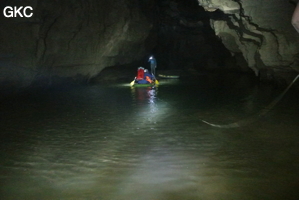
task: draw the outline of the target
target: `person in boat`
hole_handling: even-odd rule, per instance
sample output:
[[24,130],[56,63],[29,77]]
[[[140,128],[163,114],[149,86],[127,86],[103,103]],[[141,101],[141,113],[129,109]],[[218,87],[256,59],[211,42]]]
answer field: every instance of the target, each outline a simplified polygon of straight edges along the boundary
[[157,66],[157,64],[156,60],[154,56],[150,56],[148,62],[150,62],[151,72],[154,76],[155,74],[155,70]]
[[147,69],[145,69],[144,72],[144,78],[147,82],[148,83],[153,83],[153,78],[154,78],[152,74],[149,73]]
[[139,67],[137,70],[136,82],[140,83],[137,81],[140,81],[144,79],[144,70],[146,70],[142,67]]
[[136,83],[141,84],[146,84],[153,83],[153,75],[148,72],[148,70],[143,68],[144,67],[139,67],[137,71],[137,76],[135,80]]

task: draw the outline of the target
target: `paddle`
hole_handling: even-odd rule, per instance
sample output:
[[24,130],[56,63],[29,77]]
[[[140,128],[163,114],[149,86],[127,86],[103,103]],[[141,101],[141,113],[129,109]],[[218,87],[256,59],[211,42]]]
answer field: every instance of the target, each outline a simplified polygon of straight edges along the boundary
[[153,76],[155,80],[155,84],[158,85],[159,83],[154,74],[152,73]]
[[134,79],[130,84],[132,87],[135,83],[136,76]]

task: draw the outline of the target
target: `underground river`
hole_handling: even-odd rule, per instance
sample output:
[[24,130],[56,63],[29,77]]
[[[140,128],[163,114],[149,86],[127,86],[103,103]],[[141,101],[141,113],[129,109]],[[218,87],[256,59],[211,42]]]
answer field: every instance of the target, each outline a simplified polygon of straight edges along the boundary
[[59,88],[31,93],[20,94],[16,97],[1,100],[1,122],[0,199],[7,200],[97,199],[126,200],[173,200],[193,200],[197,199],[210,200],[254,200],[299,199],[299,108],[297,91],[291,89],[279,103],[264,116],[245,126],[226,129],[213,127],[201,121],[224,124],[244,119],[258,112],[266,106],[282,92],[283,88],[278,88],[268,85],[258,85],[246,75],[233,75],[225,77],[221,75],[203,75],[191,80],[160,80],[160,86],[156,88],[131,88],[128,83]]

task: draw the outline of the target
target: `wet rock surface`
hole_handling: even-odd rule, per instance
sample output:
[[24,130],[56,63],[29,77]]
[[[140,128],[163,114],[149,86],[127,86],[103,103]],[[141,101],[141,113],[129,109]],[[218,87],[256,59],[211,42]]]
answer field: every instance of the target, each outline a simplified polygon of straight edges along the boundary
[[224,46],[219,38],[215,36],[215,32],[211,29],[209,20],[210,18],[209,13],[204,11],[204,9],[198,5],[197,1],[162,1],[159,5],[160,10],[159,17],[158,44],[155,50],[162,69],[182,70],[186,71],[193,70],[212,70],[231,67],[237,70],[236,66],[229,66],[228,64],[232,58],[229,51]]
[[299,50],[299,42],[298,44],[299,35],[295,30],[291,23],[291,19],[295,6],[295,1],[274,0],[266,1],[268,2],[257,0],[248,1],[218,0],[198,0],[199,4],[204,7],[205,10],[211,12],[222,12],[225,17],[220,20],[211,20],[212,27],[215,31],[215,33],[222,41],[226,48],[230,50],[232,54],[236,54],[243,57],[246,61],[251,69],[258,75],[261,69],[269,69],[274,70],[282,68],[286,70],[292,71],[296,70]]
[[[181,70],[188,73],[195,74],[203,70],[218,72],[223,71],[253,72],[262,79],[290,80],[299,70],[299,35],[291,24],[291,20],[297,1],[272,0],[266,1],[254,0],[250,1],[228,0],[196,0],[192,1],[168,0],[159,1],[147,0],[124,0],[120,1],[112,0],[95,1],[71,0],[73,1],[31,0],[22,1],[14,0],[2,0],[0,4],[1,11],[6,6],[32,6],[34,15],[30,18],[6,18],[0,14],[0,82],[1,88],[25,88],[34,85],[46,86],[60,84],[65,81],[85,83],[99,78],[103,80],[125,79],[124,76],[129,77],[137,67],[134,63],[139,62],[147,63],[147,58],[151,53],[156,56],[160,70]],[[110,70],[99,73],[106,67],[126,66],[120,70]],[[115,75],[110,75],[110,71],[115,71]]]
[[84,76],[88,79],[96,75],[105,67],[110,66],[129,63],[133,61],[139,60],[151,49],[155,42],[148,42],[150,39],[151,30],[153,26],[142,10],[151,6],[135,0],[125,0],[121,1],[109,0],[99,1],[93,0],[83,1],[79,0],[65,1],[35,0],[19,1],[15,0],[13,1],[1,1],[1,11],[6,6],[32,6],[34,14],[32,18],[5,18],[2,14],[0,18],[0,23],[2,27],[0,33],[0,71],[2,75],[0,79],[1,83],[8,82],[11,86],[22,87],[30,85],[32,81],[41,77],[47,77],[49,85],[53,76],[68,77],[74,77],[78,75]]

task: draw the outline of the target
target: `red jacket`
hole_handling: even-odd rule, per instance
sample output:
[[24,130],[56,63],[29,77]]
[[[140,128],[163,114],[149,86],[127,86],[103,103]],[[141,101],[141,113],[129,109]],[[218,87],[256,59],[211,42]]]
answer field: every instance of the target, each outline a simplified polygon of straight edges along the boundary
[[140,67],[139,66],[137,73],[136,81],[137,80],[143,80],[144,78],[144,68]]

